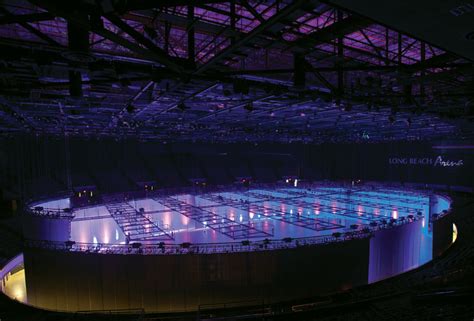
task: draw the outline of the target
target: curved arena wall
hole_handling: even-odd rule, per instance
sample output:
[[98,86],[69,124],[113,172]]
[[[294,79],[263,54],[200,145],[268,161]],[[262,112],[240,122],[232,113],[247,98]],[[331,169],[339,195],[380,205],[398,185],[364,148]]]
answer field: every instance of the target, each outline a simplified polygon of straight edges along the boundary
[[170,312],[198,310],[199,305],[257,299],[268,303],[301,298],[346,289],[367,283],[369,255],[369,238],[316,246],[303,246],[293,249],[213,254],[157,255],[116,255],[90,254],[75,252],[60,252],[41,250],[26,250],[24,254],[26,270],[28,304],[49,309],[72,311],[145,308],[145,311]]
[[424,257],[422,227],[422,221],[420,220],[411,223],[399,226],[395,228],[376,231],[370,241],[370,246],[368,282],[371,283],[405,272],[431,260],[431,251],[428,257]]

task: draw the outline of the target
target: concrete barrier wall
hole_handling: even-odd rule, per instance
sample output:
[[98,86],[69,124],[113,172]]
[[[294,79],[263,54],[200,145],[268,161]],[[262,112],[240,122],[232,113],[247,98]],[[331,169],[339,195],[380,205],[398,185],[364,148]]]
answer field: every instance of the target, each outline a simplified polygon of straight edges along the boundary
[[227,254],[150,256],[142,255],[112,255],[58,252],[39,250],[25,250],[25,260],[28,300],[31,305],[50,309],[70,311],[143,308],[147,311],[168,312],[197,310],[200,304],[212,304],[245,300],[263,300],[268,303],[301,298],[349,288],[367,283],[369,255],[369,239],[292,249]]

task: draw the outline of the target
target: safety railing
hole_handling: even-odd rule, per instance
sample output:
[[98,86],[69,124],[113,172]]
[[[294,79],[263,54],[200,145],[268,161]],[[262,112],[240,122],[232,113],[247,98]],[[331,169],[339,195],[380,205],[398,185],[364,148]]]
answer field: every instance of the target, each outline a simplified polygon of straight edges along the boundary
[[74,214],[73,214],[71,209],[67,208],[63,209],[52,209],[44,208],[40,206],[36,206],[28,209],[29,213],[35,216],[39,216],[44,217],[56,219],[72,219],[74,218]]
[[77,243],[73,241],[59,242],[55,241],[35,240],[25,240],[25,246],[29,248],[38,248],[46,250],[107,254],[125,254],[159,255],[194,254],[206,254],[223,253],[246,252],[262,251],[284,249],[333,243],[366,238],[370,237],[372,233],[370,229],[365,229],[356,231],[349,231],[345,233],[335,233],[332,235],[324,235],[312,237],[300,238],[285,238],[281,240],[273,240],[267,239],[256,241],[252,241],[246,240],[238,242],[216,243],[205,243],[193,244],[189,243],[175,244],[170,244],[163,242],[156,244],[137,243],[123,244],[85,243]]
[[396,219],[382,219],[376,222],[372,222],[368,225],[351,225],[349,229],[339,232],[335,232],[331,234],[308,237],[296,238],[287,237],[282,239],[266,239],[254,241],[244,240],[237,242],[213,243],[185,243],[177,244],[161,242],[157,243],[138,243],[122,244],[100,243],[80,243],[72,241],[60,242],[56,241],[36,240],[25,240],[24,247],[31,248],[37,248],[47,250],[90,253],[107,254],[115,254],[162,255],[199,254],[246,252],[276,250],[296,248],[304,246],[312,246],[328,244],[338,242],[344,242],[359,239],[369,238],[377,231],[407,224],[423,218],[423,215],[410,215]]

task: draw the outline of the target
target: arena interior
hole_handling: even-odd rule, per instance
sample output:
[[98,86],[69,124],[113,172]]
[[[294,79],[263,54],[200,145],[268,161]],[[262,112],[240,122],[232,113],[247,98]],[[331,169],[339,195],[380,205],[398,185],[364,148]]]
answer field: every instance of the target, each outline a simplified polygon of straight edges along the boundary
[[455,0],[372,1],[368,0],[2,0],[0,10],[0,321],[209,321],[468,320],[474,317],[474,2]]

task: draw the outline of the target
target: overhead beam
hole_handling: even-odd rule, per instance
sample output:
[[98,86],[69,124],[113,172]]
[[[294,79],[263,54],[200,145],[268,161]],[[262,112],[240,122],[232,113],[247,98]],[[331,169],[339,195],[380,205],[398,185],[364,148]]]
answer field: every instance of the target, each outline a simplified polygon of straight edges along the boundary
[[[343,43],[343,48],[346,53],[355,53],[368,57],[376,59],[378,61],[382,62],[386,64],[390,64],[397,63],[397,62],[390,59],[385,58],[387,57],[382,57],[370,51],[368,51],[358,48],[344,44]],[[333,53],[327,51],[321,50],[317,48],[315,48],[319,51],[321,51],[327,53]],[[357,59],[357,57],[348,56],[355,59]]]
[[261,23],[265,22],[265,19],[257,12],[255,8],[254,8],[249,4],[247,0],[241,0],[240,2],[243,6],[245,8]]
[[145,85],[134,95],[130,98],[121,110],[117,113],[113,115],[109,123],[105,129],[108,129],[117,125],[118,121],[121,116],[127,112],[127,107],[131,104],[132,104],[137,100],[147,91],[153,86],[154,82],[155,81],[150,81]]
[[[174,27],[181,27],[181,29],[186,30],[188,27],[188,21],[187,17],[177,15],[166,12],[161,12],[157,13],[150,11],[142,11],[138,13],[128,13],[122,16],[122,18],[128,21],[132,21],[137,22],[144,24],[151,24],[153,21],[166,22],[170,23],[174,25]],[[196,31],[207,34],[216,34],[222,30],[222,26],[195,19],[193,25]],[[229,29],[222,35],[229,36],[233,36]]]
[[[331,93],[336,93],[338,92],[334,86],[334,85],[329,82],[319,71],[315,70],[313,70],[315,76],[325,87],[331,91]],[[336,71],[339,73],[340,72],[340,68],[338,66]]]
[[[342,67],[343,71],[378,71],[395,72],[399,71],[414,72],[422,69],[437,68],[456,68],[473,67],[474,63],[466,62],[464,63],[434,63],[427,65],[415,65],[380,65],[345,65]],[[286,74],[293,73],[295,69],[289,68],[284,68],[280,69],[261,69],[243,70],[227,71],[220,73],[225,76],[240,75],[259,75]],[[327,67],[305,67],[305,73],[318,72],[337,72],[339,68],[336,66],[331,66]]]
[[[252,112],[252,116],[255,117],[256,115],[260,115],[265,114],[269,112],[276,112],[283,111],[283,110],[296,107],[300,105],[313,102],[313,100],[301,100],[303,101],[293,102],[287,103],[282,106],[274,108],[269,109],[259,110]],[[245,119],[237,119],[233,121],[228,121],[225,123],[230,124],[239,123],[247,120]],[[261,123],[259,120],[259,124]]]
[[152,41],[145,37],[139,32],[125,22],[117,16],[113,14],[108,14],[104,16],[114,24],[140,44],[141,44],[151,51],[158,61],[167,67],[175,71],[180,73],[184,72],[184,68],[178,63],[174,61],[173,57],[171,57],[163,50],[155,45]]
[[243,107],[248,104],[258,102],[275,96],[273,95],[264,95],[264,96],[253,98],[255,99],[249,99],[239,103],[217,111],[213,112],[212,112],[197,119],[192,120],[192,122],[195,122],[204,120],[213,117],[217,117],[217,115],[227,112],[229,112],[232,110]]
[[207,86],[203,89],[201,89],[185,97],[181,100],[180,101],[175,103],[163,110],[159,111],[158,115],[159,114],[160,114],[168,112],[176,108],[180,103],[184,103],[185,101],[198,96],[207,92],[213,89],[219,85],[219,83],[212,83],[211,85]]
[[[241,15],[243,14],[237,14],[234,10],[234,14],[232,14],[232,1],[234,0],[231,0],[231,7],[230,12],[225,10],[219,9],[219,8],[206,5],[199,5],[198,7],[205,10],[216,13],[226,16],[230,16],[234,15],[236,19],[248,19],[248,17]],[[234,6],[235,4],[235,0],[234,1]]]
[[339,20],[335,22],[329,26],[311,33],[299,39],[292,42],[289,47],[293,49],[300,48],[305,49],[309,49],[319,44],[326,43],[342,36],[355,32],[359,30],[367,27],[373,24],[370,20],[353,15],[343,19]]
[[439,55],[433,56],[428,59],[423,59],[416,63],[412,65],[413,68],[420,69],[424,69],[434,67],[436,67],[449,64],[449,63],[454,60],[458,58],[457,57],[450,53],[446,52],[444,53]]
[[101,24],[100,17],[96,17],[95,23],[91,23],[90,19],[83,19],[81,15],[77,15],[73,10],[68,9],[67,4],[61,3],[54,0],[31,0],[31,2],[38,6],[46,9],[55,15],[63,17],[78,28],[93,32],[148,59],[155,61],[167,67],[175,72],[182,73],[185,71],[178,58],[171,57],[164,51],[140,33],[116,16],[112,14],[106,14],[106,18],[134,39],[137,43],[132,42],[105,28]]
[[15,104],[10,104],[7,99],[1,98],[0,99],[0,110],[3,111],[6,117],[14,119],[20,126],[33,131],[36,130],[34,123],[29,120]]
[[[466,62],[448,62],[447,56],[441,55],[425,60],[425,64],[401,65],[364,65],[346,64],[342,67],[344,71],[376,71],[395,72],[402,71],[406,74],[417,71],[423,68],[449,68],[450,71],[459,69],[474,68],[474,63]],[[3,40],[0,46],[0,51],[3,59],[12,60],[19,56],[29,59],[56,60],[67,62],[60,54],[64,49],[64,46],[43,46],[34,50],[30,49],[30,44],[25,41],[21,41]],[[192,79],[206,79],[210,81],[218,79],[222,81],[230,81],[232,76],[241,75],[261,75],[284,74],[293,74],[294,68],[283,69],[245,70],[225,71],[215,75],[210,74],[206,76],[191,75]],[[124,61],[121,59],[114,64],[119,64],[123,70],[138,70],[142,73],[152,76],[153,71],[150,65],[138,64]],[[317,71],[321,73],[332,72],[337,72],[337,66],[307,66],[304,72],[313,72]],[[174,78],[178,75],[167,68],[160,68],[158,73],[164,77]],[[110,65],[100,60],[92,64],[102,66],[104,66],[99,68],[109,68]],[[439,72],[435,74],[429,74],[425,77],[430,77],[440,75],[445,75],[447,72]],[[52,85],[54,86],[67,85],[66,83]],[[114,80],[108,80],[110,83]]]
[[[215,34],[220,32],[224,35],[231,38],[231,44],[235,44],[235,39],[245,37],[246,34],[235,30],[235,23],[236,17],[231,14],[230,28],[221,29],[216,25],[206,23],[198,20],[192,25],[201,33],[206,33]],[[162,12],[157,17],[157,19],[167,21],[180,26],[184,29],[187,27],[187,21],[186,17],[177,16]],[[353,52],[378,59],[389,65],[395,62],[387,57],[382,57],[371,52],[351,47],[344,45],[344,49]],[[141,23],[147,23],[146,19],[150,19],[155,18],[145,12],[141,12],[140,15],[136,14],[129,14],[124,17],[128,20],[137,21]],[[234,6],[235,8],[235,1],[231,0],[231,13]],[[286,43],[280,43],[282,49],[288,44]],[[332,51],[331,53],[330,52],[332,58]]]
[[148,9],[168,7],[185,6],[189,5],[194,6],[217,3],[226,3],[230,0],[135,0],[133,1],[126,1],[126,5],[121,9],[125,11],[138,10],[144,10]]
[[[36,36],[49,44],[54,45],[60,45],[58,42],[31,25],[27,22],[21,21],[16,22],[21,25],[24,28]],[[0,7],[0,12],[4,14],[6,18],[7,17],[15,17],[8,10],[2,7]]]
[[296,0],[256,27],[245,36],[242,38],[236,41],[225,49],[220,52],[206,63],[197,69],[196,73],[199,74],[204,72],[215,65],[217,63],[232,54],[240,48],[248,44],[253,40],[264,32],[272,28],[272,32],[283,29],[285,25],[283,24],[276,26],[284,19],[294,19],[305,14],[306,12],[301,10],[301,14],[293,15],[296,11],[304,6],[313,6],[316,1],[300,0]]

